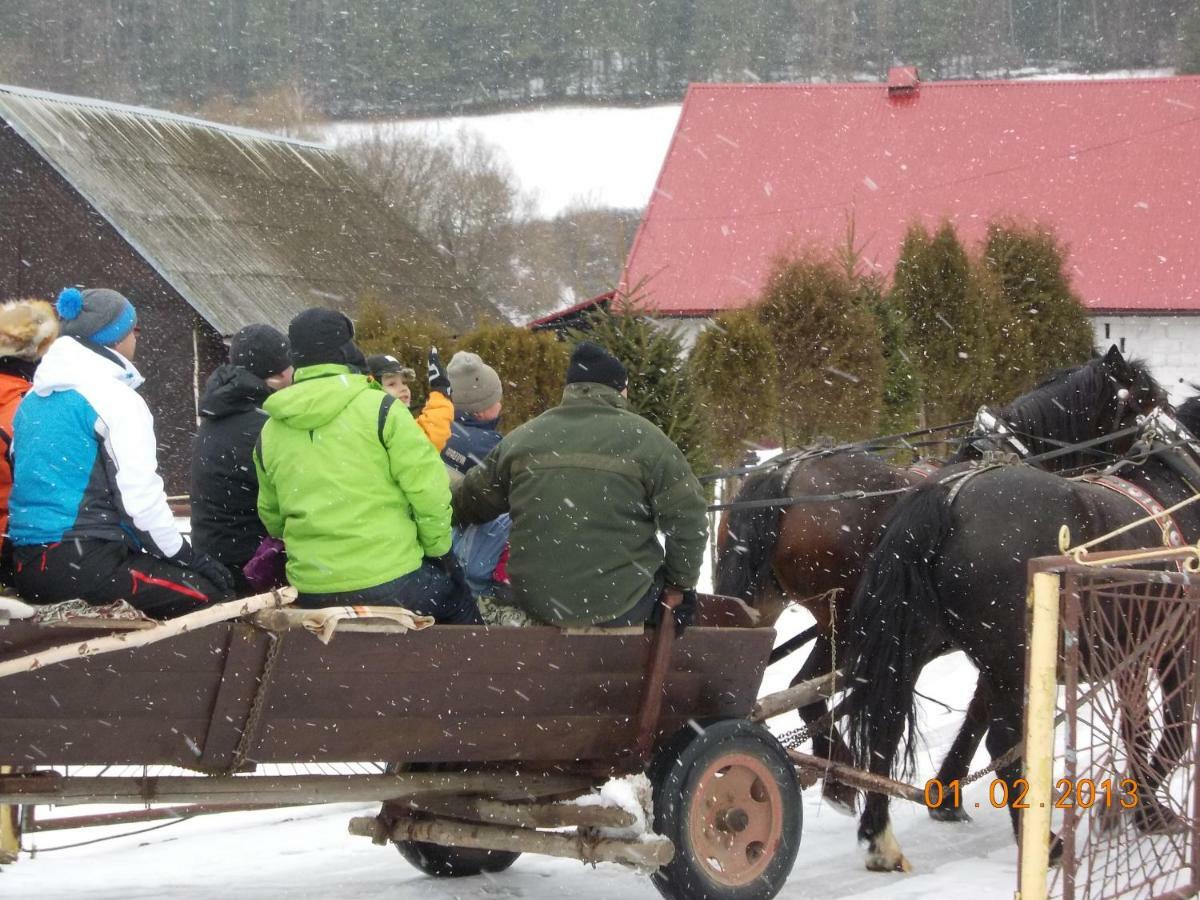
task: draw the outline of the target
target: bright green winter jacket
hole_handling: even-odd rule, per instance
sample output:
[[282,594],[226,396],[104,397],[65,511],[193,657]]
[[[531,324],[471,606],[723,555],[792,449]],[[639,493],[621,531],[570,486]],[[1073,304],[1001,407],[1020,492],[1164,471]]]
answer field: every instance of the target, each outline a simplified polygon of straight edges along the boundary
[[383,584],[416,570],[425,556],[442,556],[452,549],[449,478],[435,448],[401,403],[392,403],[380,430],[380,410],[386,395],[363,375],[355,374],[346,366],[328,364],[297,369],[294,384],[273,394],[262,407],[269,416],[254,455],[259,484],[258,512],[268,532],[286,543],[288,581],[302,593],[329,593],[357,590]]
[[462,523],[484,522],[509,511],[512,519],[509,569],[515,601],[525,610],[548,624],[576,626],[606,622],[628,613],[657,579],[684,588],[694,588],[702,565],[707,529],[705,496],[683,453],[660,429],[628,408],[626,399],[610,387],[594,383],[577,383],[566,386],[563,403],[512,431],[469,473],[454,493],[454,511]]

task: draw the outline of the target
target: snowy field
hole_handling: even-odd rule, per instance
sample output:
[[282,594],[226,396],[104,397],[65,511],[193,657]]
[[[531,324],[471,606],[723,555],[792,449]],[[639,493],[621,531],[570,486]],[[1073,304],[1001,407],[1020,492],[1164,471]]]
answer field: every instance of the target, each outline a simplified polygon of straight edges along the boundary
[[[483,900],[571,896],[573,900],[646,900],[659,896],[646,878],[616,865],[602,864],[593,870],[575,861],[523,856],[508,873],[442,882],[423,877],[394,851],[345,834],[349,817],[377,812],[378,804],[344,804],[202,817],[131,835],[156,823],[27,835],[24,843],[40,852],[0,871],[0,896],[63,900],[85,895],[94,900],[125,900],[166,897],[191,900],[237,897],[252,900],[346,897],[361,898],[421,897],[436,900]],[[803,839],[793,874],[781,898],[875,898],[893,900],[938,896],[993,900],[1012,897],[1016,874],[1016,852],[1005,811],[981,808],[968,826],[933,823],[922,808],[898,802],[893,805],[898,836],[915,869],[911,875],[867,873],[855,841],[856,822],[821,803],[819,786],[805,792]],[[974,669],[959,655],[931,665],[920,683],[922,692],[958,710],[964,709],[974,687]],[[959,715],[926,703],[922,779],[931,775],[958,727]],[[780,623],[781,637],[796,633],[811,623],[807,613],[792,609]],[[785,687],[793,671],[784,663],[769,672],[764,692]],[[963,794],[967,807],[986,799],[980,786]],[[112,840],[75,848],[53,849],[110,835],[123,835]],[[88,808],[71,806],[46,815],[83,815]],[[780,730],[796,727],[795,715],[776,721]]]
[[428,136],[433,139],[452,139],[462,128],[475,132],[499,149],[509,163],[523,189],[534,198],[538,215],[548,218],[580,204],[597,207],[642,209],[648,202],[679,117],[680,104],[638,108],[602,107],[557,107],[551,109],[480,116],[377,122],[341,122],[321,128],[320,139],[335,145],[357,142],[372,133]]

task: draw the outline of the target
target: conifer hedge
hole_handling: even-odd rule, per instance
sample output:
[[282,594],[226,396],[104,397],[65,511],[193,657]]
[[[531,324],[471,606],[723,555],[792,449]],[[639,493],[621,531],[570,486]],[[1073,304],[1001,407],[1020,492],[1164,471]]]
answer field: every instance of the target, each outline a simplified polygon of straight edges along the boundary
[[778,365],[778,438],[785,447],[797,447],[819,434],[840,438],[857,438],[871,433],[880,413],[885,370],[880,325],[852,276],[832,262],[811,255],[778,260],[757,306],[757,314],[775,346]]
[[753,310],[737,310],[718,315],[710,327],[700,334],[691,353],[689,369],[698,388],[702,412],[709,425],[716,461],[722,465],[731,465],[738,461],[751,446],[776,441],[778,433],[778,367],[775,347],[767,330]]

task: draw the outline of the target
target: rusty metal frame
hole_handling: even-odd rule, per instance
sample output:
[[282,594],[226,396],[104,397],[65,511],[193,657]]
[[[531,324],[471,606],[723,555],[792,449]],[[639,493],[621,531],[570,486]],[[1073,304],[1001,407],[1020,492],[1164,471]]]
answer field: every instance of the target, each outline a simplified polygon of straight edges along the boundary
[[[1200,895],[1200,725],[1196,714],[1200,704],[1200,583],[1187,566],[1178,571],[1131,569],[1129,564],[1178,564],[1187,553],[1165,550],[1093,552],[1082,562],[1066,556],[1037,559],[1029,563],[1030,583],[1038,572],[1059,576],[1059,665],[1064,694],[1061,708],[1066,724],[1066,752],[1058,758],[1062,778],[1075,785],[1088,774],[1088,760],[1080,755],[1081,719],[1094,697],[1112,695],[1111,712],[1091,708],[1092,724],[1113,718],[1107,729],[1091,727],[1090,735],[1111,734],[1111,755],[1101,750],[1100,760],[1115,762],[1141,743],[1127,744],[1170,702],[1182,704],[1183,719],[1176,723],[1178,739],[1188,743],[1173,760],[1175,774],[1165,776],[1162,791],[1181,770],[1186,772],[1188,795],[1175,795],[1183,805],[1183,818],[1171,836],[1132,837],[1121,831],[1113,838],[1103,838],[1105,826],[1124,827],[1118,817],[1066,805],[1060,835],[1063,844],[1062,867],[1057,885],[1064,900],[1137,896],[1157,900]],[[1160,683],[1157,707],[1145,702],[1140,695],[1157,677],[1153,670],[1163,664],[1182,668],[1178,685],[1168,694]],[[1103,871],[1090,872],[1087,868],[1105,855],[1111,854],[1131,877],[1126,885],[1108,884]],[[1090,682],[1086,672],[1085,641],[1095,666],[1107,652],[1109,661],[1102,676]],[[1122,679],[1128,691],[1132,677],[1139,703],[1130,710],[1120,692]],[[1140,619],[1127,616],[1120,605],[1127,601],[1146,612]],[[1019,891],[1022,900],[1047,895],[1044,891]],[[1146,622],[1136,634],[1128,630],[1131,621]],[[1154,654],[1164,650],[1175,655],[1165,662]],[[1025,873],[1031,862],[1021,858],[1018,869]],[[1151,763],[1139,756],[1132,770]],[[1143,665],[1148,673],[1145,684],[1139,682]],[[1166,734],[1159,726],[1154,741]],[[1177,638],[1162,641],[1164,632]],[[1176,884],[1157,884],[1173,878]]]

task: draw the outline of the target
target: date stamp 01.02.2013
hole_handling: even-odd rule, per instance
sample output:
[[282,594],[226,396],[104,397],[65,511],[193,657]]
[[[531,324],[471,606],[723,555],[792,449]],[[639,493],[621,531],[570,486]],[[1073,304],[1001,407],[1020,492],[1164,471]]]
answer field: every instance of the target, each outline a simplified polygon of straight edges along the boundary
[[[1133,778],[1126,778],[1118,781],[1108,778],[1098,782],[1086,778],[1075,780],[1063,778],[1055,782],[1053,807],[1061,809],[1072,807],[1087,809],[1097,807],[1131,809],[1139,805],[1138,784]],[[989,783],[985,801],[976,801],[967,805],[979,808],[988,805],[997,808],[1029,809],[1031,805],[1027,799],[1029,784],[1025,778],[1016,778],[1011,785],[1002,779],[994,779]],[[958,779],[943,784],[938,778],[926,782],[924,789],[924,802],[928,808],[963,808],[962,787]]]

